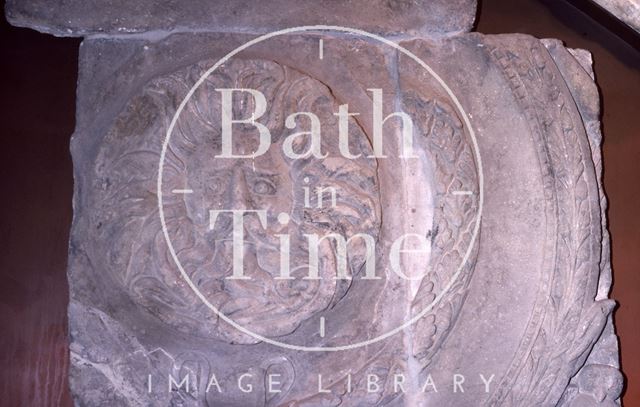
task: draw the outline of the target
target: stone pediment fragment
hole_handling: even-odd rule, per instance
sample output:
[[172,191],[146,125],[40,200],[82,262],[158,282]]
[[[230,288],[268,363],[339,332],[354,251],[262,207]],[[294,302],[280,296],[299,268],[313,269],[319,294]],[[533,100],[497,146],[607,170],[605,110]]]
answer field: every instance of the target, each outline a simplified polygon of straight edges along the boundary
[[[608,296],[611,278],[600,150],[599,102],[588,52],[564,48],[561,42],[516,34],[486,36],[469,32],[476,6],[470,2],[288,2],[113,3],[14,1],[7,3],[9,21],[59,35],[83,35],[79,69],[77,125],[72,142],[75,181],[74,216],[69,253],[71,386],[76,405],[345,406],[559,406],[618,405],[622,382]],[[357,31],[318,28],[271,36],[259,35],[291,25],[348,25]]]

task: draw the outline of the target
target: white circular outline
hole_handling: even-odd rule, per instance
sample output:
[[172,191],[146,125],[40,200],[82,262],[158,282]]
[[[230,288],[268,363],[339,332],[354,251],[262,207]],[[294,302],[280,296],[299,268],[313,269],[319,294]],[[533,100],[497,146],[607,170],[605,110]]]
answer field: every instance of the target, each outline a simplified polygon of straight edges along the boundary
[[[372,344],[383,340],[399,332],[419,320],[439,302],[457,280],[473,249],[479,230],[484,198],[483,189],[483,174],[482,163],[475,134],[466,113],[455,95],[442,79],[422,60],[405,48],[383,37],[361,30],[347,27],[323,25],[293,27],[265,34],[251,40],[228,53],[202,75],[189,91],[178,107],[167,131],[161,152],[158,172],[157,191],[159,214],[164,235],[171,255],[182,276],[193,291],[203,302],[221,318],[238,330],[263,342],[291,350],[316,352],[349,350]],[[336,31],[361,35],[379,41],[396,49],[412,59],[424,68],[443,88],[454,103],[468,128],[474,149],[474,154],[478,168],[479,192],[479,204],[476,222],[468,249],[458,269],[444,288],[429,305],[418,314],[400,326],[374,338],[354,344],[330,347],[311,347],[289,344],[268,338],[250,331],[237,323],[222,313],[206,299],[193,283],[183,268],[172,245],[166,225],[162,202],[162,177],[164,161],[170,138],[178,118],[186,104],[197,89],[208,77],[212,73],[230,58],[247,48],[258,43],[271,38],[286,34],[306,31]]]

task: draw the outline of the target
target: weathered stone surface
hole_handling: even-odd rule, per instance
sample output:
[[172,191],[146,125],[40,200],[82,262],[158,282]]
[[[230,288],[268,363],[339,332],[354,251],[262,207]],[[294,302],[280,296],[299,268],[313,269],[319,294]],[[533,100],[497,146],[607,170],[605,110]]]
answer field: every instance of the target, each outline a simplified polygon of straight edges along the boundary
[[286,0],[273,0],[269,1],[249,0],[235,1],[213,0],[178,2],[169,0],[155,1],[100,0],[86,1],[8,0],[6,4],[6,16],[13,25],[29,27],[59,36],[80,36],[101,34],[114,35],[160,31],[168,32],[181,31],[218,31],[262,33],[303,25],[334,25],[351,27],[383,34],[438,35],[469,31],[473,24],[476,12],[476,0],[355,0],[345,1],[335,0],[325,1],[305,0],[293,2]]
[[636,0],[593,0],[599,5],[620,20],[636,31],[640,33],[640,1]]
[[[617,346],[610,319],[608,241],[603,221],[604,195],[601,190],[597,91],[586,69],[560,43],[523,36],[485,36],[471,34],[434,43],[417,39],[401,43],[432,66],[459,99],[476,134],[483,165],[484,197],[481,233],[456,283],[419,322],[384,340],[363,348],[333,352],[304,352],[284,349],[259,341],[216,318],[181,280],[162,237],[155,194],[162,140],[174,111],[195,80],[222,55],[251,37],[233,34],[174,34],[160,41],[88,39],[82,45],[78,124],[72,147],[77,187],[70,268],[72,353],[72,389],[79,405],[123,404],[296,405],[609,405],[617,401],[622,384],[617,362]],[[443,89],[411,59],[375,42],[328,34],[284,37],[242,52],[197,92],[177,125],[165,191],[169,228],[177,235],[176,249],[213,300],[227,294],[225,305],[240,321],[265,337],[303,346],[337,346],[375,337],[414,315],[445,289],[471,240],[470,230],[478,210],[479,174],[468,127]],[[384,248],[378,262],[383,280],[362,281],[361,256],[348,257],[355,279],[345,286],[325,281],[288,287],[299,292],[316,292],[309,302],[284,301],[270,289],[280,287],[270,271],[275,261],[271,254],[247,249],[251,270],[265,270],[257,287],[220,283],[230,261],[210,253],[202,209],[235,199],[255,203],[226,169],[207,159],[208,151],[194,146],[215,144],[220,112],[213,101],[217,88],[234,84],[259,88],[276,107],[261,120],[280,135],[286,113],[311,108],[329,125],[323,147],[335,153],[336,122],[331,113],[343,102],[361,115],[351,119],[352,153],[371,151],[370,87],[383,88],[385,106],[397,106],[414,118],[419,164],[397,159],[398,138],[388,137],[389,159],[332,161],[319,166],[295,167],[274,155],[247,165],[279,175],[271,180],[275,199],[260,204],[290,213],[295,225],[288,232],[341,230],[347,237],[368,230]],[[432,237],[427,277],[409,284],[388,271],[386,253],[395,233],[417,231]],[[338,204],[331,216],[299,207],[304,175],[339,187]],[[190,377],[191,391],[167,392],[167,377]],[[245,372],[252,375],[253,392],[240,392],[236,382]],[[169,190],[187,185],[195,190],[189,197],[172,197]],[[280,393],[268,393],[268,375],[278,374]],[[380,379],[378,391],[367,392],[368,374]],[[464,392],[454,392],[454,375],[465,376]],[[326,318],[328,335],[318,335],[318,318]],[[212,374],[224,390],[205,389]],[[393,382],[396,374],[405,376],[404,393]],[[213,179],[222,196],[206,191]],[[323,38],[324,58],[318,59],[318,39]],[[471,190],[472,196],[451,195],[452,190]],[[278,102],[276,88],[292,99]],[[147,374],[152,376],[152,393],[147,392]],[[482,380],[493,376],[488,392]],[[257,187],[247,177],[249,191]],[[238,116],[249,113],[239,105]]]
[[[611,275],[601,174],[599,102],[588,52],[566,49],[560,42],[517,35],[457,34],[470,28],[475,7],[461,2],[343,2],[291,3],[287,1],[189,4],[126,2],[52,4],[32,1],[7,3],[10,21],[59,35],[89,35],[81,45],[76,130],[72,143],[76,185],[69,265],[71,360],[71,387],[77,405],[344,406],[452,405],[555,406],[617,405],[622,386],[609,294]],[[219,59],[264,31],[304,24],[334,24],[366,29],[393,37],[403,48],[369,37],[332,30],[292,33],[258,42],[216,66]],[[224,117],[252,119],[234,126],[233,152],[246,155],[261,146],[257,124],[269,130],[272,146],[257,157],[222,158]],[[243,217],[242,264],[236,268],[232,217],[212,212],[242,209],[266,212]],[[426,243],[424,250],[394,255],[398,237],[409,235]],[[316,265],[312,267],[310,235],[351,238],[344,253],[336,239],[319,242]],[[233,88],[243,94],[223,110],[224,90]],[[308,135],[291,136],[314,125],[320,129],[315,147]],[[290,157],[316,147],[329,157]],[[264,113],[254,92],[265,95]],[[372,102],[380,98],[380,118]],[[339,117],[346,104],[351,115]],[[347,129],[348,142],[338,142]]]
[[[267,402],[269,406],[294,401],[313,406],[338,397],[349,403],[374,404],[384,399],[401,401],[401,395],[384,390],[369,396],[361,384],[368,372],[385,372],[385,382],[393,370],[404,371],[409,362],[405,354],[412,347],[425,363],[433,357],[455,317],[465,293],[471,269],[467,266],[451,296],[416,329],[364,348],[327,353],[291,352],[258,341],[218,320],[184,284],[169,261],[161,233],[154,196],[157,161],[166,127],[165,114],[175,109],[188,87],[222,51],[243,39],[233,35],[175,35],[158,44],[91,39],[83,44],[81,86],[84,95],[73,147],[74,155],[93,157],[78,163],[77,182],[93,192],[79,199],[86,215],[78,215],[76,225],[85,237],[73,247],[104,273],[96,279],[85,274],[86,267],[72,267],[73,302],[111,311],[113,330],[131,332],[145,346],[171,354],[181,366],[185,348],[216,377],[236,377],[249,370],[262,376],[273,363],[286,373],[287,392]],[[432,120],[437,120],[431,141],[422,141],[425,155],[443,153],[437,174],[426,168],[406,167],[396,158],[373,160],[328,159],[323,164],[292,166],[278,157],[279,146],[268,160],[250,161],[243,169],[281,174],[273,182],[274,199],[247,195],[232,197],[247,205],[257,199],[274,210],[288,212],[297,226],[289,233],[342,231],[348,237],[364,231],[376,237],[383,249],[378,262],[384,264],[392,236],[405,229],[430,236],[438,250],[432,261],[441,281],[425,282],[417,288],[422,295],[411,293],[412,286],[382,267],[378,271],[385,279],[336,284],[332,277],[336,270],[323,268],[319,284],[298,281],[291,289],[315,292],[310,302],[286,301],[270,292],[277,282],[270,275],[270,264],[278,265],[269,252],[251,251],[262,272],[257,292],[252,287],[227,281],[223,290],[214,287],[223,281],[228,260],[206,247],[207,234],[185,235],[179,252],[189,251],[203,262],[198,279],[211,288],[210,297],[227,296],[220,308],[260,335],[303,346],[342,346],[369,339],[400,325],[409,306],[419,312],[451,277],[472,239],[468,232],[474,219],[477,197],[457,197],[447,192],[450,185],[477,193],[477,174],[462,126],[446,99],[438,103],[414,91],[411,103],[428,103]],[[218,87],[233,84],[245,87],[251,84],[264,92],[270,103],[277,103],[266,120],[275,135],[283,131],[283,109],[312,110],[330,125],[325,149],[336,154],[336,122],[332,115],[339,102],[349,102],[351,111],[362,111],[362,120],[352,122],[352,152],[369,152],[367,134],[371,134],[370,102],[365,89],[371,84],[384,90],[386,106],[394,106],[396,82],[393,74],[395,53],[366,41],[324,36],[324,60],[317,59],[318,36],[305,36],[293,39],[286,38],[250,51],[230,63],[193,99],[200,101],[187,109],[170,162],[182,163],[166,188],[194,187],[197,197],[184,207],[181,200],[167,202],[169,212],[187,210],[168,219],[170,230],[176,222],[198,230],[203,207],[237,207],[225,197],[238,186],[233,175],[210,160],[208,149],[187,149],[184,143],[210,144],[206,123],[218,121],[215,104],[208,103]],[[338,189],[338,204],[331,212],[300,209],[300,194],[307,176],[315,184],[327,182]],[[201,394],[211,405],[226,402],[252,406],[265,399],[264,388],[249,396],[232,387],[225,395]],[[167,367],[155,359],[157,352],[137,366],[158,380],[166,380]],[[122,112],[116,122],[105,120],[105,136],[87,137],[96,127],[94,112]],[[179,68],[167,62],[165,49],[182,50],[176,61],[198,61],[208,52],[211,58]],[[73,381],[80,403],[98,402],[81,390],[86,373],[78,372]],[[338,395],[350,369],[360,385],[350,395]],[[101,58],[112,59],[117,52],[130,53],[124,66],[105,65]],[[116,79],[114,94],[103,95],[96,83]],[[331,335],[323,338],[317,335],[319,315],[326,318]],[[349,264],[353,274],[362,274],[360,255],[349,255]],[[176,395],[155,387],[153,397],[163,404]],[[384,148],[391,157],[397,157],[399,148],[390,137]],[[334,394],[318,394],[318,374]],[[126,366],[131,350],[111,352]],[[217,185],[222,195],[211,192],[198,179]],[[157,332],[179,332],[186,344]],[[160,77],[151,81],[139,75],[141,66],[148,66],[147,75]],[[381,68],[365,74],[362,65],[373,62]],[[273,88],[296,99],[280,102]],[[73,350],[90,348],[79,335]],[[402,196],[422,191],[424,199]],[[97,250],[109,241],[111,250]],[[117,96],[124,89],[132,98]],[[156,255],[159,263],[148,261]]]

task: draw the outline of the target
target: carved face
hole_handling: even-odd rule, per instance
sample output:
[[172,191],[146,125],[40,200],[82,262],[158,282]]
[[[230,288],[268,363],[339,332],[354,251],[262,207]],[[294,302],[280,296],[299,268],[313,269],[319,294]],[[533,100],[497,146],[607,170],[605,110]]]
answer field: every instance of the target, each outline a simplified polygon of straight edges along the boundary
[[[334,139],[338,133],[337,113],[340,103],[325,85],[295,70],[271,62],[238,60],[227,64],[206,80],[194,93],[177,120],[163,162],[163,212],[170,241],[187,277],[212,306],[240,325],[264,337],[280,337],[294,332],[307,320],[328,309],[338,310],[364,298],[374,304],[380,295],[393,298],[395,291],[375,290],[335,278],[340,270],[335,242],[327,238],[318,245],[318,279],[302,279],[309,274],[309,242],[305,235],[340,234],[346,239],[363,232],[373,237],[383,247],[389,237],[381,234],[379,162],[365,158],[373,153],[367,137],[353,117],[349,122],[349,151],[361,159],[345,159]],[[161,148],[168,126],[183,96],[211,64],[201,63],[153,81],[139,96],[133,98],[110,131],[96,159],[91,211],[95,243],[91,247],[110,247],[104,252],[90,254],[104,275],[106,285],[119,285],[131,301],[136,325],[162,324],[188,335],[237,343],[254,343],[258,340],[232,327],[198,297],[178,269],[168,249],[158,213],[157,174]],[[416,141],[434,159],[436,191],[430,272],[421,282],[412,306],[412,315],[421,311],[449,279],[470,240],[468,231],[475,214],[473,201],[448,194],[449,189],[471,189],[475,175],[472,157],[459,121],[445,103],[421,100],[418,96],[406,98],[405,108],[416,120],[416,126],[424,137]],[[257,120],[271,131],[271,149],[255,159],[216,159],[221,151],[221,95],[216,89],[252,88],[264,93],[268,108]],[[322,123],[322,150],[329,158],[292,160],[283,154],[283,144],[293,132],[308,130],[308,124],[301,120],[293,130],[283,124],[291,112],[314,112]],[[254,213],[245,216],[242,228],[244,257],[241,272],[250,280],[231,279],[234,263],[230,215],[219,216],[212,228],[210,210],[237,210],[242,209],[266,211],[265,226]],[[416,329],[429,335],[419,348],[425,359],[434,353],[450,320],[434,318],[438,310],[418,322]],[[364,241],[355,238],[349,245],[344,274],[357,278],[363,274],[367,255]],[[259,143],[254,125],[235,125],[233,151],[239,154],[255,152]],[[282,235],[290,238],[290,279],[280,279]],[[252,98],[233,99],[233,118],[248,118],[255,109]],[[329,192],[321,207],[316,188],[334,188],[335,206]],[[291,146],[298,152],[308,151],[308,140],[301,136]],[[191,189],[191,194],[172,194],[172,190]],[[279,222],[279,214],[288,214],[289,222]],[[350,341],[363,333],[354,331],[348,333]],[[454,314],[458,312],[462,300],[455,300]],[[386,186],[387,194],[395,192],[395,185]],[[449,299],[465,298],[450,292]]]
[[[338,133],[337,118],[332,114],[339,108],[328,88],[315,80],[271,62],[255,61],[237,61],[229,64],[202,85],[186,106],[177,123],[168,148],[163,171],[164,210],[168,232],[180,262],[191,280],[213,306],[240,325],[263,336],[280,336],[292,332],[306,319],[336,302],[348,292],[350,281],[336,279],[337,263],[334,245],[330,239],[323,239],[318,246],[318,279],[302,279],[309,274],[309,244],[306,235],[337,233],[347,238],[357,233],[368,233],[376,238],[380,226],[375,163],[368,159],[354,160],[341,157],[334,139]],[[123,276],[116,267],[112,270],[132,294],[132,298],[165,322],[183,331],[243,343],[257,341],[220,320],[214,312],[203,305],[182,279],[168,254],[157,223],[152,218],[142,224],[144,240],[130,254],[135,276]],[[220,94],[214,90],[227,87],[258,89],[266,96],[268,108],[259,121],[269,128],[273,139],[270,150],[255,158],[220,158]],[[123,119],[116,128],[133,142],[143,140],[129,133],[131,120],[139,120],[141,108],[149,111],[147,122],[142,125],[145,137],[153,138],[166,133],[166,110],[174,111],[178,94],[186,87],[184,72],[163,79],[145,93],[132,117]],[[283,154],[283,141],[292,132],[284,127],[284,116],[293,111],[311,111],[323,122],[323,151],[330,155],[327,159],[291,159]],[[258,210],[266,212],[266,226],[254,212],[243,218],[243,275],[248,279],[232,279],[234,255],[231,214],[221,214],[211,223],[211,210]],[[257,132],[252,125],[235,125],[233,153],[247,154],[257,150]],[[349,248],[347,273],[358,274],[364,261],[364,243],[355,241]],[[368,141],[353,121],[350,152],[370,155]],[[280,279],[282,235],[289,236],[290,279]],[[254,109],[251,99],[233,100],[233,115],[238,118],[250,117]],[[128,171],[156,166],[157,156],[140,156],[129,165]],[[298,136],[293,145],[294,151],[307,151],[309,140]],[[335,206],[329,189],[320,209],[317,188],[332,188],[335,192]],[[127,194],[139,194],[146,189],[135,183],[128,183]],[[132,176],[125,168],[113,168],[110,177],[119,176]],[[193,190],[191,195],[171,195],[170,191],[185,188]],[[191,78],[204,70],[197,65],[185,75]],[[145,194],[143,200],[149,209],[153,208],[153,197]],[[122,236],[132,223],[113,229]],[[302,130],[309,124],[300,119],[298,126]],[[155,172],[142,175],[154,180]],[[150,212],[142,216],[153,217],[158,215]]]

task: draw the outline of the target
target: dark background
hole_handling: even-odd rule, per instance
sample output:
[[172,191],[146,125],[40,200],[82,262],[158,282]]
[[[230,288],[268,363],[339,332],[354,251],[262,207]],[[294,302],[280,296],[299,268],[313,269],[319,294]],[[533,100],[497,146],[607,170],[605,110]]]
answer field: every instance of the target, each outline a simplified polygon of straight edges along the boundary
[[[57,38],[30,30],[10,27],[2,17],[0,24],[0,62],[2,82],[0,102],[2,136],[0,150],[0,324],[0,406],[71,406],[66,376],[68,367],[66,306],[68,301],[66,278],[67,241],[72,215],[71,203],[73,184],[69,142],[74,126],[75,88],[79,39]],[[612,297],[620,303],[615,313],[615,321],[621,344],[622,367],[628,381],[624,399],[625,406],[640,406],[640,272],[640,50],[640,37],[586,1],[532,0],[482,0],[477,30],[484,33],[528,33],[540,38],[560,38],[570,47],[587,49],[593,53],[597,81],[601,91],[603,107],[605,187],[609,200],[609,219],[612,236],[614,280]]]

